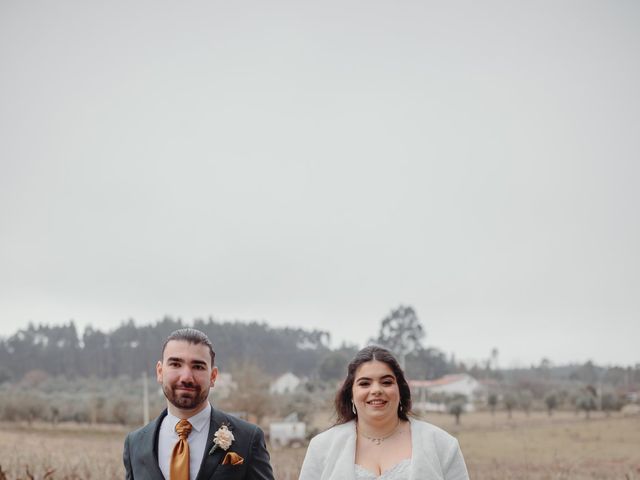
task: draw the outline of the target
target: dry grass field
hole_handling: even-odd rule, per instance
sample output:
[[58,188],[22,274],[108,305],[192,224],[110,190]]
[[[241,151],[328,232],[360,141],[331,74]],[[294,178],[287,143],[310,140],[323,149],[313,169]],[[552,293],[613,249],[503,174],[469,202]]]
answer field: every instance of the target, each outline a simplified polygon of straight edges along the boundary
[[608,417],[600,413],[592,413],[590,420],[585,420],[583,414],[577,415],[571,412],[560,412],[549,418],[546,413],[534,412],[529,418],[522,413],[514,413],[513,419],[509,420],[504,412],[498,412],[493,418],[489,412],[463,416],[458,428],[451,416],[441,415],[427,416],[427,420],[447,430],[459,439],[468,467],[471,478],[475,480],[504,479],[558,480],[571,479],[640,479],[640,417],[623,417],[618,414]]
[[[447,415],[428,415],[426,419],[454,434],[460,442],[473,480],[504,479],[554,480],[569,479],[617,479],[640,480],[640,417],[605,416],[593,413],[591,421],[568,412],[557,413],[551,418],[542,413],[533,413],[528,417],[521,413],[514,413],[514,418],[509,420],[503,411],[493,416],[483,413],[463,415],[460,427],[456,426],[452,417]],[[113,427],[93,427],[73,425],[60,425],[55,429],[48,425],[35,425],[29,428],[25,425],[1,424],[0,429],[0,467],[8,480],[45,478],[61,480],[92,479],[108,480],[124,478],[124,471],[121,462],[121,450],[126,429]],[[277,480],[295,480],[304,454],[304,448],[294,449],[270,450]]]

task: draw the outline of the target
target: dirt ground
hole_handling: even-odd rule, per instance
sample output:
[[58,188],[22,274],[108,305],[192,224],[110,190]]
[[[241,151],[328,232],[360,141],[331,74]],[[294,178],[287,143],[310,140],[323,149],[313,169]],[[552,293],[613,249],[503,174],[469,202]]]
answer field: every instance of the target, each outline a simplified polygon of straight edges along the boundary
[[[551,417],[539,411],[527,416],[517,411],[510,420],[504,412],[497,412],[494,417],[489,413],[464,414],[461,418],[461,425],[455,425],[454,417],[439,414],[427,415],[426,420],[447,430],[459,439],[471,478],[475,480],[506,479],[554,480],[569,479],[615,479],[640,480],[640,417],[624,417],[618,414],[607,417],[596,412],[589,421],[571,412],[560,412]],[[104,480],[124,478],[121,456],[124,436],[129,429],[106,426],[60,425],[56,427],[40,424],[32,426],[0,423],[0,468],[8,480],[45,478],[55,480],[97,479]],[[306,448],[291,449],[270,449],[276,478],[280,480],[296,480]]]

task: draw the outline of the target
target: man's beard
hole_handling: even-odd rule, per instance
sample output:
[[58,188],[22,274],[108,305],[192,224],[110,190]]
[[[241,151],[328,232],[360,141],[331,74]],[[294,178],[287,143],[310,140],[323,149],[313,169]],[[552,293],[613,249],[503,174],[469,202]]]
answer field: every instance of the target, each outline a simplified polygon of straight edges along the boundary
[[[183,384],[172,386],[162,384],[162,389],[168,401],[177,408],[185,410],[192,410],[199,406],[207,400],[208,396],[208,390],[203,390],[199,385],[191,384]],[[176,393],[176,389],[180,387],[190,388],[195,389],[191,392],[182,392]]]

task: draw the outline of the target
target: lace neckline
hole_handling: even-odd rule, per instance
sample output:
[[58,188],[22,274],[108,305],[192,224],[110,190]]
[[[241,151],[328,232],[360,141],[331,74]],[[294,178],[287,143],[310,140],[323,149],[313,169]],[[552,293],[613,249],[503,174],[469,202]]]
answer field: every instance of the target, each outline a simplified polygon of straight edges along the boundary
[[355,467],[358,472],[365,475],[367,477],[365,478],[383,479],[406,466],[410,466],[411,458],[407,458],[402,460],[380,474],[379,476],[359,464],[355,464]]

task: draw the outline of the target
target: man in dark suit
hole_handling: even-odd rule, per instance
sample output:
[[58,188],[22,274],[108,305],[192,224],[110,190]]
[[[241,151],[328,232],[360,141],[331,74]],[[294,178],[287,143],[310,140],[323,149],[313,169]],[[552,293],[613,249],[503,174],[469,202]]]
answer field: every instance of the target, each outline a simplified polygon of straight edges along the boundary
[[174,331],[163,344],[162,359],[156,365],[157,378],[167,399],[167,408],[154,420],[147,425],[126,435],[123,458],[127,480],[273,480],[273,474],[262,431],[256,426],[212,408],[208,400],[209,391],[214,385],[218,371],[214,365],[215,353],[207,336],[198,330],[187,328]]

